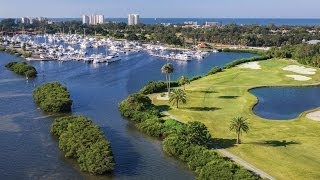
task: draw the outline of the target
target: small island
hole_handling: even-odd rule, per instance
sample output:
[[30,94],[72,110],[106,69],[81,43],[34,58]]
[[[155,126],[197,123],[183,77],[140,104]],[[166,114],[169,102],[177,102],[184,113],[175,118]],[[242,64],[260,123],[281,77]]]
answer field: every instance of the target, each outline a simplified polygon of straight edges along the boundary
[[76,159],[79,164],[81,171],[88,172],[92,174],[96,174],[100,175],[105,174],[111,172],[114,168],[114,161],[111,149],[110,144],[104,137],[104,135],[97,125],[94,125],[91,120],[83,116],[70,116],[68,117],[56,118],[51,127],[51,133],[59,138],[59,148],[65,152],[65,157]]
[[25,62],[11,62],[5,65],[5,67],[9,69],[9,70],[14,72],[20,75],[22,75],[26,77],[27,78],[35,78],[37,75],[37,71],[33,66],[29,65]]
[[71,112],[72,101],[70,98],[70,94],[65,86],[58,82],[54,82],[52,83],[48,83],[40,86],[36,88],[33,92],[34,101],[38,104],[43,111],[51,113],[66,113]]

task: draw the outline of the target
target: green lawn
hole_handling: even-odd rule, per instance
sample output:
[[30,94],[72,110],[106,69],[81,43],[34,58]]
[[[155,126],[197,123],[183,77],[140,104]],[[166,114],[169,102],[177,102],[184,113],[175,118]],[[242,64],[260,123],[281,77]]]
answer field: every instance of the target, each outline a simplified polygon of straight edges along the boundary
[[[235,154],[278,179],[320,179],[320,122],[313,121],[306,118],[304,114],[294,120],[286,121],[271,121],[260,118],[252,113],[252,106],[257,102],[257,98],[248,92],[248,89],[259,86],[270,85],[298,85],[320,83],[320,72],[319,68],[316,75],[306,75],[314,79],[304,82],[296,81],[290,78],[284,76],[288,74],[296,74],[292,72],[283,71],[282,68],[288,65],[297,64],[295,61],[274,59],[260,62],[262,69],[260,70],[233,68],[220,73],[197,80],[186,86],[188,102],[178,109],[173,106],[170,107],[169,113],[178,119],[185,122],[192,121],[200,121],[206,124],[213,136],[219,140],[220,144]],[[233,143],[236,136],[228,130],[228,126],[231,119],[238,116],[243,116],[247,118],[250,124],[250,129],[249,133],[242,136],[243,145],[234,145]],[[153,102],[158,105],[166,105],[167,101],[159,101],[153,97]]]

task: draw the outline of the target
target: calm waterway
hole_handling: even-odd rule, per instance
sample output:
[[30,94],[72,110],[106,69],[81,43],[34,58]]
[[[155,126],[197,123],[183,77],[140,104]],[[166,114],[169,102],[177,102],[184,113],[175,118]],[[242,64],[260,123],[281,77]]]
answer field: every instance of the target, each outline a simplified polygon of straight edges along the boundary
[[258,97],[259,102],[253,109],[254,113],[263,118],[269,119],[282,120],[289,120],[298,117],[302,112],[314,109],[320,107],[320,103],[319,99],[320,95],[320,86],[311,86],[307,87],[283,87],[261,88],[257,88],[249,91],[253,94]]
[[[132,93],[136,92],[149,81],[156,80],[164,80],[165,76],[159,70],[167,61],[154,58],[144,53],[133,54],[119,62],[107,65],[96,65],[79,62],[31,62],[39,72],[37,79],[27,81],[26,79],[7,70],[4,66],[8,62],[21,59],[5,53],[0,52],[0,170],[0,179],[130,179],[195,179],[194,174],[183,164],[165,155],[162,151],[160,141],[146,136],[137,130],[132,123],[122,118],[117,108],[118,103]],[[116,163],[115,172],[110,176],[99,177],[81,173],[74,162],[65,158],[58,148],[57,140],[49,134],[50,126],[54,118],[46,115],[33,103],[32,94],[34,87],[45,82],[51,82],[58,81],[67,86],[74,102],[73,113],[87,116],[100,126],[106,136],[110,140]],[[189,77],[207,72],[214,66],[221,66],[235,59],[252,56],[252,54],[226,53],[215,53],[203,60],[188,62],[172,62],[175,68],[173,79],[185,75]]]

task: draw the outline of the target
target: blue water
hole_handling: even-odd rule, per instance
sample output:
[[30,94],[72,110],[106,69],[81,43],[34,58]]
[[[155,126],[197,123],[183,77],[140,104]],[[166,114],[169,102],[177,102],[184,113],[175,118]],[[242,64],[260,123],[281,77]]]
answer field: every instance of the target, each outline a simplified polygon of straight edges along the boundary
[[260,88],[250,90],[251,93],[258,97],[258,103],[253,109],[254,113],[259,116],[263,118],[277,120],[289,120],[298,117],[302,112],[314,109],[320,106],[320,99],[319,101],[320,93],[320,86],[312,86],[310,87],[282,87]]
[[[153,24],[166,23],[181,24],[185,22],[186,21],[197,21],[199,25],[203,24],[207,21],[214,22],[218,22],[224,25],[228,24],[249,25],[255,24],[262,25],[267,25],[271,24],[278,25],[292,25],[296,26],[305,25],[312,26],[316,25],[320,25],[320,19],[286,19],[266,18],[141,18],[141,22],[145,24]],[[127,18],[105,18],[106,22],[123,22],[127,23]],[[81,21],[81,18],[49,18],[50,20],[57,21],[70,21],[72,20]]]
[[[98,65],[88,64],[81,62],[32,62],[39,74],[35,80],[28,80],[7,70],[3,65],[14,60],[23,60],[14,56],[0,52],[0,160],[0,179],[124,179],[167,179],[184,180],[195,179],[194,174],[188,170],[187,166],[166,155],[162,152],[160,141],[149,137],[138,131],[132,123],[122,118],[117,108],[118,103],[130,94],[139,90],[150,80],[164,80],[165,76],[161,73],[160,68],[168,61],[161,59],[156,59],[144,53],[133,54],[126,59],[107,65],[102,64]],[[34,87],[45,82],[59,81],[67,86],[71,94],[74,103],[72,108],[74,114],[81,114],[89,117],[100,127],[110,141],[116,163],[115,171],[112,175],[99,177],[81,173],[74,162],[63,157],[63,153],[59,151],[57,140],[50,135],[50,126],[54,118],[45,114],[33,103],[32,94]],[[201,61],[193,61],[189,63],[173,61],[174,68],[173,79],[180,77],[181,75],[192,76],[199,74],[205,74],[211,67],[224,64],[238,58],[253,56],[250,54],[228,53],[216,53]]]
[[[164,23],[181,24],[187,21],[194,21],[198,22],[198,25],[202,25],[206,22],[218,22],[223,25],[229,24],[248,25],[256,24],[261,25],[270,25],[268,24],[281,25],[320,25],[320,19],[266,19],[244,18],[155,18],[141,18],[141,22],[145,24],[155,24]],[[110,18],[105,20],[107,21],[123,22],[127,22],[126,18]]]

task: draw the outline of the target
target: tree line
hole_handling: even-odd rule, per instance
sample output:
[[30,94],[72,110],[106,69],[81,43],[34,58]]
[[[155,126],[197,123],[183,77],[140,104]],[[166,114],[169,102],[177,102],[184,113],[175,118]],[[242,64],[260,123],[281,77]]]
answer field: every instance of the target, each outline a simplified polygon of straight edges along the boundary
[[14,19],[5,19],[0,22],[0,27],[2,31],[13,32],[25,30],[29,30],[46,33],[83,33],[85,29],[87,35],[93,35],[98,34],[104,36],[112,37],[120,39],[137,40],[148,42],[158,42],[180,46],[190,44],[194,44],[197,42],[204,42],[231,45],[256,46],[258,47],[265,46],[269,47],[274,46],[292,45],[299,44],[304,40],[320,39],[320,26],[291,26],[259,25],[241,25],[231,24],[220,26],[216,26],[208,28],[185,28],[180,25],[174,26],[175,25],[166,26],[159,24],[140,24],[133,26],[129,26],[125,23],[118,23],[112,22],[96,25],[90,25],[82,24],[81,21],[76,21],[56,22],[52,24],[48,24],[45,22],[36,22],[32,24],[24,24],[20,23],[16,24]]
[[267,55],[274,57],[283,58],[291,58],[297,60],[299,63],[311,66],[320,68],[320,44],[300,44],[296,45],[287,45],[280,47],[282,48],[275,47],[271,48],[267,53]]

